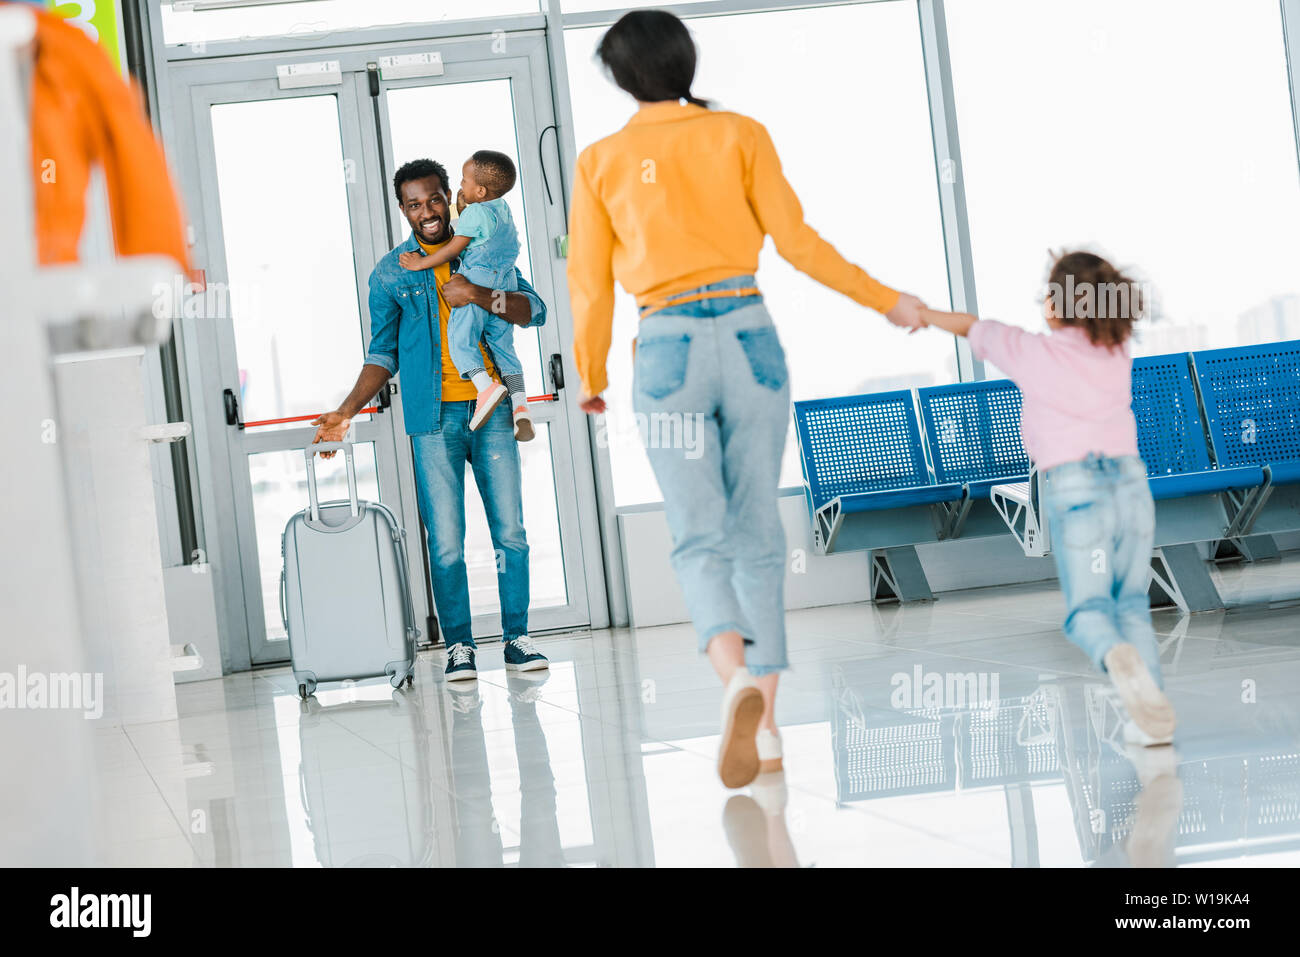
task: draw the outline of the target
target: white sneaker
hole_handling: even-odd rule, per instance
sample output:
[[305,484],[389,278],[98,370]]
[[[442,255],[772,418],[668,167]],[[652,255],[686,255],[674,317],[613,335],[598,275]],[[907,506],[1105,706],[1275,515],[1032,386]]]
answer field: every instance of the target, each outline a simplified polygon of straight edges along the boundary
[[782,741],[779,733],[761,727],[756,736],[756,742],[760,763],[760,773],[779,772],[783,770],[782,757]]
[[1167,697],[1157,684],[1135,646],[1129,643],[1122,643],[1114,646],[1105,654],[1104,661],[1108,675],[1121,700],[1130,721],[1125,724],[1124,736],[1126,742],[1152,746],[1170,743],[1176,726],[1176,715]]
[[724,690],[721,721],[722,733],[718,758],[718,773],[724,785],[730,788],[740,788],[750,783],[759,773],[760,762],[756,738],[764,708],[762,695],[747,668],[741,666],[733,675]]

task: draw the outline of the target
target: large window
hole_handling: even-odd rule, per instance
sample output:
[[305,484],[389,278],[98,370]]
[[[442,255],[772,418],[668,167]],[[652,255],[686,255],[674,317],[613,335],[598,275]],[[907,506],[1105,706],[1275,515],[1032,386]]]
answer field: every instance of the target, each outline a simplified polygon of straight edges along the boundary
[[539,12],[539,0],[475,0],[472,5],[446,0],[289,0],[240,5],[239,0],[213,0],[206,4],[201,0],[159,0],[165,44],[200,44],[205,42],[241,38],[328,32],[393,24],[416,23]]
[[[770,130],[787,175],[803,202],[807,220],[846,256],[885,283],[917,293],[939,308],[949,306],[933,153],[916,6],[911,0],[696,19],[688,21],[701,53],[695,92],[721,107],[754,116]],[[952,338],[932,333],[909,337],[873,312],[799,274],[779,258],[769,240],[760,258],[758,279],[788,354],[796,400],[956,381],[956,354]],[[620,291],[610,362],[607,427],[618,506],[661,500],[631,418],[631,345],[637,322],[633,299]],[[593,58],[603,27],[565,31],[575,132],[579,148],[620,128],[634,111],[635,103],[608,80]],[[788,487],[802,482],[792,431],[780,481]]]
[[1259,1],[1228,3],[1217,0],[1092,0],[1088,4],[1013,0],[983,0],[977,3],[949,2],[946,9],[979,307],[984,316],[1035,329],[1042,328],[1041,301],[1049,248],[1086,247],[1134,270],[1155,288],[1160,316],[1138,335],[1136,350],[1148,354],[1300,337],[1300,187],[1279,3]]

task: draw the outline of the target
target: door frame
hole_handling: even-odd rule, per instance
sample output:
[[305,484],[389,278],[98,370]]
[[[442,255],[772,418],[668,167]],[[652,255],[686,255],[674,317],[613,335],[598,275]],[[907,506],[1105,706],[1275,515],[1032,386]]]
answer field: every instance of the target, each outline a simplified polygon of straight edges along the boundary
[[[521,117],[531,114],[539,131],[555,123],[554,94],[542,16],[459,23],[441,39],[430,39],[431,28],[353,31],[321,37],[292,37],[259,41],[268,50],[249,56],[247,42],[212,43],[200,50],[183,47],[160,48],[161,24],[154,24],[155,48],[164,71],[157,79],[160,124],[186,197],[204,197],[196,209],[206,216],[218,215],[213,185],[204,190],[202,166],[215,163],[209,148],[205,154],[194,123],[196,87],[220,84],[234,90],[244,86],[250,93],[260,85],[283,97],[337,94],[345,157],[356,148],[358,176],[347,188],[357,275],[366,275],[380,256],[402,237],[390,235],[397,214],[391,203],[385,217],[370,184],[381,184],[387,199],[379,130],[374,121],[365,66],[381,55],[428,50],[432,43],[442,52],[447,72],[432,82],[458,83],[453,66],[504,58],[490,49],[499,41],[502,20],[511,21],[509,60],[521,52],[532,104],[515,106],[521,162],[527,163],[534,148]],[[180,349],[194,431],[202,558],[213,569],[224,672],[244,670],[258,663],[250,652],[249,620],[261,611],[245,607],[243,583],[229,580],[232,574],[246,575],[249,548],[241,549],[236,533],[239,483],[234,466],[245,469],[211,386],[234,367],[233,342],[223,351],[211,323],[181,321]],[[608,626],[609,618],[588,424],[576,405],[576,389],[561,390],[552,444],[557,496],[567,475],[575,507],[568,530],[561,523],[561,539],[575,544],[581,555],[564,548],[566,582],[571,594],[568,609],[577,610],[576,585],[585,591],[586,622],[547,623],[547,608],[532,612],[536,632]],[[553,240],[566,232],[564,180],[559,153],[555,147],[539,151],[552,186],[552,202],[539,195],[529,207],[541,206],[540,224],[529,235],[535,284],[549,308],[549,321],[566,365],[571,371],[572,327],[568,312],[563,262]],[[400,394],[379,426],[395,432],[397,501],[407,527],[418,527],[410,446],[400,425]],[[278,92],[274,67],[310,59],[339,59],[344,83]],[[189,227],[195,258],[215,275],[225,276],[224,249],[210,249],[209,231]],[[494,616],[476,616],[475,632],[498,633],[500,629]],[[359,291],[364,343],[369,339],[368,308],[363,287]],[[423,549],[413,549],[413,572],[428,578]],[[357,440],[373,438],[376,423],[358,423]],[[412,589],[418,605],[428,611],[424,589]],[[555,453],[567,445],[568,463]],[[151,18],[157,15],[157,4],[149,4]],[[390,86],[422,85],[398,81]],[[360,141],[348,142],[354,130]]]

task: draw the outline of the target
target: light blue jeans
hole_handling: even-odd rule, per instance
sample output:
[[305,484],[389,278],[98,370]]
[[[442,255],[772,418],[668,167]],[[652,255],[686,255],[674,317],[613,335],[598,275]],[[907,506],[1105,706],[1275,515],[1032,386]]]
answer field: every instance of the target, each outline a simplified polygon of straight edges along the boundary
[[428,534],[431,582],[440,627],[447,646],[461,641],[474,647],[467,573],[464,550],[466,530],[464,500],[466,464],[470,464],[485,510],[488,527],[498,559],[498,586],[504,642],[527,634],[530,596],[529,549],[523,523],[521,464],[510,409],[503,403],[477,431],[468,429],[475,401],[442,401],[439,431],[411,435],[419,510]]
[[[790,414],[790,388],[784,351],[760,295],[703,300],[669,307],[640,320],[634,362],[634,406],[650,463],[664,496],[665,510],[673,541],[672,562],[697,633],[701,653],[716,634],[735,630],[744,638],[746,666],[756,677],[787,668],[784,599],[785,537],[778,510],[778,481]],[[754,285],[754,276],[742,276],[701,288],[736,289]]]
[[[523,374],[523,369],[513,345],[514,327],[503,315],[490,312],[475,304],[471,303],[451,309],[448,320],[448,352],[461,378],[469,378],[468,373],[485,368],[479,346],[481,340],[485,343],[493,362],[502,376]],[[468,266],[463,264],[457,273],[470,282],[489,289],[511,292],[518,290],[517,276],[512,258],[505,266],[488,265]],[[500,303],[504,309],[504,297]]]
[[1150,620],[1148,586],[1154,530],[1154,506],[1143,461],[1137,456],[1113,458],[1090,454],[1086,459],[1057,466],[1045,472],[1044,504],[1048,519],[1052,549],[1067,607],[1064,629],[1069,639],[1088,655],[1098,669],[1104,671],[1104,655],[1114,646],[1125,641],[1136,646],[1157,684],[1163,687],[1157,643]]

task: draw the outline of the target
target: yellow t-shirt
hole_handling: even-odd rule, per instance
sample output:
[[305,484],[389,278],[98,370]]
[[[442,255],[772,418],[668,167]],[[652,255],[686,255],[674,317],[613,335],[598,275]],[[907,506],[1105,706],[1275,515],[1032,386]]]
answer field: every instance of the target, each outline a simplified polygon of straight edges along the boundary
[[[476,399],[477,391],[470,380],[462,379],[450,356],[448,343],[447,326],[451,310],[442,295],[442,286],[451,277],[450,264],[434,267],[435,283],[438,296],[441,354],[442,401],[468,401]],[[499,377],[487,353],[480,343],[480,349],[483,353],[486,371],[495,379]],[[416,239],[427,255],[437,251],[443,244],[428,245]]]

